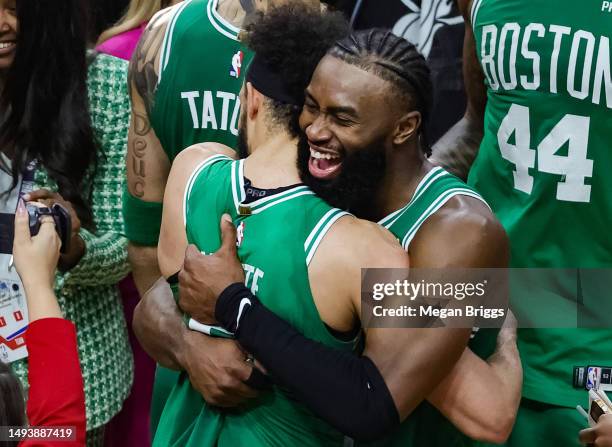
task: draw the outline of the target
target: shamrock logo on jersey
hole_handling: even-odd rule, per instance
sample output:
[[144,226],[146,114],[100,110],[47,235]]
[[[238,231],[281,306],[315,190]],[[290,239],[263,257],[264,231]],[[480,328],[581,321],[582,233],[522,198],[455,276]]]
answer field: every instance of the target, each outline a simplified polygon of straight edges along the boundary
[[444,25],[453,25],[462,23],[463,19],[452,0],[415,0],[401,0],[410,12],[398,20],[393,28],[393,34],[404,38],[416,46],[419,51],[427,58],[431,50],[436,32]]
[[237,230],[237,239],[236,246],[239,247],[240,247],[244,238],[244,232],[245,224],[246,223],[242,222],[238,225]]
[[229,75],[236,78],[240,78],[241,69],[243,58],[243,52],[239,50],[236,54],[233,55],[232,60],[232,64]]

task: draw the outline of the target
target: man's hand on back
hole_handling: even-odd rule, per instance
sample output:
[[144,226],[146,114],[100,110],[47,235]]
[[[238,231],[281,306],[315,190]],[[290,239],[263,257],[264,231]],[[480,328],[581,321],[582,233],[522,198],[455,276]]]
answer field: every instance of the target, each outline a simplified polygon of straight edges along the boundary
[[218,251],[212,255],[202,255],[194,245],[188,246],[185,257],[184,265],[179,275],[179,288],[180,292],[179,307],[197,321],[206,324],[212,324],[216,323],[215,314],[215,309],[218,297],[227,287],[235,283],[244,283],[245,275],[241,264],[237,257],[236,246],[236,230],[229,216],[225,214],[221,220],[222,245]]

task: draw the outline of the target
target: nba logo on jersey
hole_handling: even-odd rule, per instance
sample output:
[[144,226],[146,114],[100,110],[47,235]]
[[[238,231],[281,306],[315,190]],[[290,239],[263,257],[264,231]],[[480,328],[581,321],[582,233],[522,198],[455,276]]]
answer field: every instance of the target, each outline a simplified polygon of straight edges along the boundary
[[244,238],[244,232],[245,224],[246,223],[242,222],[238,225],[237,230],[237,237],[236,246],[239,247],[240,247]]
[[236,78],[240,78],[241,69],[243,58],[243,52],[239,50],[238,52],[234,54],[232,58],[232,62],[230,71],[229,75]]
[[601,376],[601,368],[597,367],[588,367],[586,389],[588,390],[593,389],[597,390],[599,388],[599,384]]

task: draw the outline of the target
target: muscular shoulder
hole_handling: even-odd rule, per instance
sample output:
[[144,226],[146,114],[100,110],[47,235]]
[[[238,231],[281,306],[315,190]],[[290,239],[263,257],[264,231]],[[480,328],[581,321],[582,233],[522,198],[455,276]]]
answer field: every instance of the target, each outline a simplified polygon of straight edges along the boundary
[[332,262],[341,262],[350,269],[373,268],[408,268],[408,257],[396,238],[387,230],[375,223],[363,220],[351,216],[339,220],[331,229],[327,238],[329,244],[334,246]]
[[437,212],[428,219],[420,228],[410,246],[410,254],[413,266],[437,268],[448,267],[505,267],[508,262],[508,244],[506,232],[486,204],[479,200],[472,197],[459,195],[452,198]]
[[130,88],[141,96],[147,106],[150,107],[159,75],[159,61],[161,53],[163,40],[168,26],[177,8],[181,7],[181,3],[162,10],[155,14],[145,29],[132,56],[129,67],[129,82]]

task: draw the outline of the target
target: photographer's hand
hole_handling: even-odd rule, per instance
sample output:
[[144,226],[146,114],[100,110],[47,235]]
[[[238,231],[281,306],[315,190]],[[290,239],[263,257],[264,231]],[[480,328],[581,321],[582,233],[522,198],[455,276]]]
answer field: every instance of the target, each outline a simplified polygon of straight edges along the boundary
[[24,286],[27,300],[29,316],[31,322],[41,318],[62,318],[62,314],[53,291],[55,269],[58,261],[61,242],[56,232],[53,218],[49,216],[43,216],[41,220],[41,226],[38,234],[32,238],[30,234],[28,213],[22,200],[20,200],[15,217],[15,232],[13,248],[14,263]]
[[85,244],[79,233],[81,226],[80,220],[71,202],[67,201],[58,193],[44,189],[40,189],[24,195],[23,199],[27,201],[37,202],[41,203],[50,208],[56,203],[61,205],[70,213],[71,219],[71,224],[70,247],[69,251],[60,255],[59,259],[58,268],[62,271],[68,271],[77,265],[85,253]]

